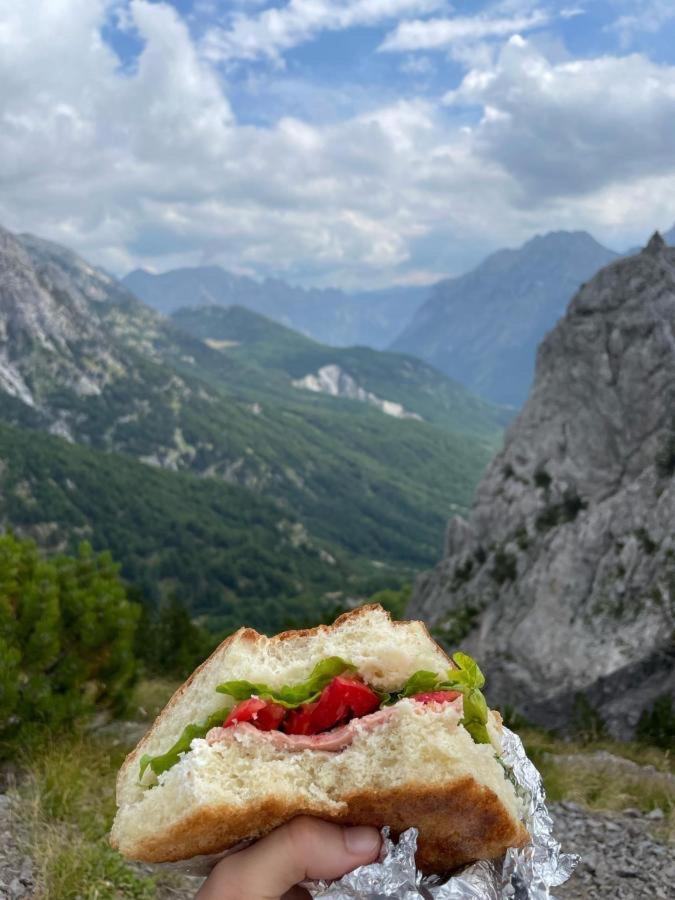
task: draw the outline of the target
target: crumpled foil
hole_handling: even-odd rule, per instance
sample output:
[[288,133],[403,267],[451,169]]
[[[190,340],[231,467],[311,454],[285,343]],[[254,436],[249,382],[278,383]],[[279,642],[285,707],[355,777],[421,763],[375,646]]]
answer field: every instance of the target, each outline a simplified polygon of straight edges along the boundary
[[523,803],[525,824],[531,836],[531,843],[519,849],[509,849],[501,860],[478,862],[445,879],[434,876],[423,876],[415,867],[417,829],[411,828],[403,833],[396,844],[391,840],[388,828],[383,829],[383,850],[379,861],[359,868],[332,883],[318,882],[305,885],[313,898],[337,900],[413,900],[418,897],[427,900],[545,900],[552,897],[550,888],[563,884],[570,876],[580,857],[561,853],[561,847],[552,835],[553,824],[545,803],[545,794],[540,775],[526,754],[520,738],[504,727],[502,760],[507,773]]

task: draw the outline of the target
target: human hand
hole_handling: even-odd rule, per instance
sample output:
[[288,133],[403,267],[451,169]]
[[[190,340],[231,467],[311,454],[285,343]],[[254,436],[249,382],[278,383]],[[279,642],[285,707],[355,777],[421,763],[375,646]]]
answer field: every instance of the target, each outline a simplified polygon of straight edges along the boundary
[[369,827],[343,827],[305,816],[301,816],[278,828],[254,844],[223,859],[214,869],[198,893],[196,900],[298,900],[309,897],[308,893],[297,886],[300,881],[317,879],[335,879],[360,866],[374,861],[379,854],[381,839],[377,829]]

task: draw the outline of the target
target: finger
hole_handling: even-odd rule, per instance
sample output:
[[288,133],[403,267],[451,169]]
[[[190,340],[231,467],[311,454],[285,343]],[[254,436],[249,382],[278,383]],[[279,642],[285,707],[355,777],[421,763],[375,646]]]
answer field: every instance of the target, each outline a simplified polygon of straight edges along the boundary
[[250,847],[222,860],[216,867],[198,895],[199,900],[278,900],[294,886],[306,879],[334,879],[376,858],[380,848],[380,834],[375,828],[361,827],[346,828],[308,817],[299,817],[274,831]]

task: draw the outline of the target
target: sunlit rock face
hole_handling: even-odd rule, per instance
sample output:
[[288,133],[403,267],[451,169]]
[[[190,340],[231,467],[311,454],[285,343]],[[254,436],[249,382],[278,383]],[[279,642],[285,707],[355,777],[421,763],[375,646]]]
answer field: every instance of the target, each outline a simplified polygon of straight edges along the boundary
[[675,255],[656,234],[641,253],[606,266],[576,294],[562,319],[539,346],[534,386],[527,402],[482,481],[468,519],[455,518],[449,523],[444,556],[436,568],[418,580],[409,613],[420,615],[446,635],[447,641],[475,653],[490,675],[491,700],[518,709],[527,716],[548,725],[568,724],[593,707],[616,735],[632,733],[642,711],[662,693],[675,690],[673,637],[675,624]]
[[[3,423],[37,428],[66,439],[106,450],[129,453],[142,460],[169,468],[189,468],[197,451],[183,440],[181,410],[199,400],[186,380],[163,364],[183,353],[166,321],[156,312],[144,306],[117,281],[62,246],[31,235],[15,235],[0,226],[0,412]],[[144,427],[144,422],[161,417],[161,427]]]
[[398,418],[410,418],[420,420],[421,416],[407,410],[398,402],[383,399],[365,389],[348,373],[335,364],[330,364],[320,368],[316,373],[311,373],[292,382],[295,387],[326,394],[330,396],[341,397],[367,403],[379,409],[385,414]]

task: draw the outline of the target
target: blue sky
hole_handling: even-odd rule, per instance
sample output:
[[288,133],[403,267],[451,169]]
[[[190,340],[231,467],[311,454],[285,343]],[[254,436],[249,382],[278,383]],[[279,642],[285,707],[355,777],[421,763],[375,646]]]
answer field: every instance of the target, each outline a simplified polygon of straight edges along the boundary
[[351,288],[427,282],[468,269],[496,247],[517,245],[536,233],[556,229],[585,229],[616,249],[642,243],[653,228],[669,228],[675,220],[675,5],[669,0],[570,0],[560,3],[519,0],[450,3],[445,0],[172,0],[0,0],[0,223],[14,230],[30,230],[66,244],[119,275],[138,265],[157,270],[206,263],[262,277],[274,274],[294,282]]

